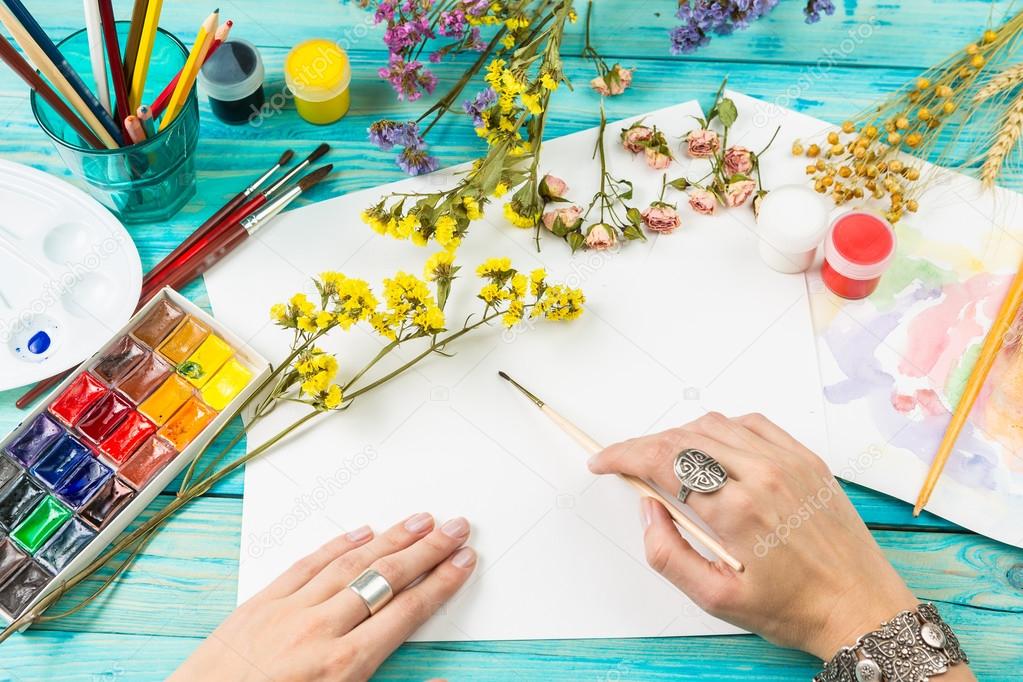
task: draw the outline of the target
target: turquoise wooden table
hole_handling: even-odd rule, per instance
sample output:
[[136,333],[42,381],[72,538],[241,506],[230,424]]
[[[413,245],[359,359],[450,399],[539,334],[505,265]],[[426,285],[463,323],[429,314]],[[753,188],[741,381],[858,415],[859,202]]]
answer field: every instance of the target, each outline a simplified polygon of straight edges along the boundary
[[[721,39],[689,58],[670,57],[666,32],[673,22],[674,0],[599,0],[594,15],[594,42],[609,60],[638,68],[631,94],[608,101],[608,118],[620,118],[697,97],[706,103],[726,73],[736,89],[836,122],[854,114],[955,49],[974,39],[985,25],[993,4],[979,0],[843,0],[836,15],[810,27],[803,23],[798,0],[785,0],[771,16],[747,31]],[[160,531],[126,575],[94,604],[70,617],[42,624],[0,646],[0,678],[16,680],[162,680],[234,607],[240,536],[242,481],[237,475],[185,510]],[[221,16],[235,20],[235,34],[259,45],[268,68],[270,94],[282,92],[281,66],[287,50],[301,39],[317,36],[334,37],[350,51],[354,72],[352,112],[339,123],[323,129],[304,124],[287,104],[253,126],[227,127],[212,117],[203,102],[198,195],[170,223],[131,228],[146,269],[154,264],[199,223],[290,146],[303,153],[325,140],[335,147],[329,158],[341,173],[309,197],[310,201],[402,178],[389,153],[375,151],[365,140],[365,128],[383,113],[402,118],[417,109],[395,104],[389,88],[374,73],[385,57],[368,13],[332,0],[220,0]],[[656,639],[413,644],[402,647],[378,673],[383,680],[422,680],[431,677],[498,680],[658,680],[679,679],[806,680],[818,669],[815,661],[801,653],[778,649],[753,636]],[[913,520],[908,504],[853,486],[846,488],[887,554],[919,598],[936,601],[963,641],[981,680],[1018,679],[1023,675],[1023,551],[988,540],[927,514]],[[31,115],[24,86],[8,72],[0,69],[0,156],[62,176],[68,174]],[[552,137],[598,124],[597,98],[582,87],[573,93],[559,91],[548,126]],[[480,142],[461,119],[444,124],[433,146],[445,165],[464,162],[480,153]],[[59,39],[82,26],[82,6],[79,0],[29,2],[50,35]],[[193,0],[168,0],[162,24],[179,35],[190,36],[211,5]],[[565,48],[567,73],[577,84],[589,80],[591,66],[577,57],[582,39],[577,24]],[[20,421],[15,391],[0,394],[0,430],[10,430]],[[197,282],[185,294],[205,306],[205,289]],[[128,15],[130,2],[117,1],[118,15]],[[994,17],[1013,3],[995,2]],[[440,67],[441,78],[457,73],[453,67]],[[166,503],[168,491],[148,511]],[[1018,175],[1008,184],[1023,190]],[[352,229],[365,229],[353,218]]]

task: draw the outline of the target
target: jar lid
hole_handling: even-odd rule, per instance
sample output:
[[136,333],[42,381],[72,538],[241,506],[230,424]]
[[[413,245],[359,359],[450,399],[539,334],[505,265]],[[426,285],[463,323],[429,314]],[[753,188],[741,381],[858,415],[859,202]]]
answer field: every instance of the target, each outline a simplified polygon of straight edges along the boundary
[[296,45],[285,58],[284,70],[287,86],[295,96],[308,101],[324,101],[332,99],[347,89],[351,80],[351,69],[347,54],[338,44],[328,39],[311,39]]
[[852,210],[837,216],[832,222],[825,241],[825,259],[834,270],[847,277],[859,280],[869,280],[880,276],[886,271],[895,255],[896,245],[896,237],[893,226],[883,217],[868,211]]
[[209,58],[200,70],[199,79],[204,89],[210,97],[223,101],[237,101],[249,96],[263,85],[265,75],[263,62],[257,48],[248,41],[232,39],[222,44]]
[[790,184],[778,187],[769,191],[762,201],[757,219],[757,234],[764,241],[778,251],[791,254],[801,254],[816,248],[824,238],[828,228],[828,210],[823,199],[812,189],[803,185]]

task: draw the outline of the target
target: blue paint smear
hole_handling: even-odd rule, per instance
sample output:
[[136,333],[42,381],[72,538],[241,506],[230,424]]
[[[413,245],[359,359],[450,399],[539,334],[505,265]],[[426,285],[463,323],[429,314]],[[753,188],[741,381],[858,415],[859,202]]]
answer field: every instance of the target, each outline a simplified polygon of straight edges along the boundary
[[43,353],[51,347],[51,338],[45,331],[39,331],[30,337],[26,345],[29,352],[38,355]]

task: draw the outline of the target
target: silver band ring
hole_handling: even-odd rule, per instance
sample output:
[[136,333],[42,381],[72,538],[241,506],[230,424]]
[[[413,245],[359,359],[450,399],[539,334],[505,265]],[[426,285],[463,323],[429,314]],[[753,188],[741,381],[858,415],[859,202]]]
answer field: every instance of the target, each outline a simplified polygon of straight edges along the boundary
[[682,451],[675,456],[674,465],[674,472],[681,485],[677,498],[680,502],[685,503],[689,493],[694,491],[700,493],[712,493],[723,487],[728,479],[727,471],[714,458],[700,450],[690,448]]
[[347,585],[366,605],[371,615],[375,614],[393,598],[393,590],[390,584],[378,571],[370,568],[365,571]]

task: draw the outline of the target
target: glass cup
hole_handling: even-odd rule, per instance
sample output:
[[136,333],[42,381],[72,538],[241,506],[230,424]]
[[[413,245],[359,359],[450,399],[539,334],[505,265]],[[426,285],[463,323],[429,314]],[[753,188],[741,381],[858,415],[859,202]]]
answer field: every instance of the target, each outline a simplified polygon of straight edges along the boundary
[[[166,128],[146,141],[117,149],[95,149],[90,146],[44,101],[32,93],[30,102],[38,124],[49,135],[61,157],[75,177],[83,181],[88,192],[128,224],[163,222],[172,217],[189,201],[196,191],[195,153],[198,139],[199,119],[196,89],[193,88],[178,115]],[[159,29],[155,41],[142,102],[151,103],[183,66],[188,56],[188,48],[169,32]],[[60,51],[89,87],[94,87],[87,34],[84,29],[70,35],[57,45]],[[125,45],[129,22],[118,22],[119,43]],[[113,98],[114,88],[110,83],[109,90]]]

